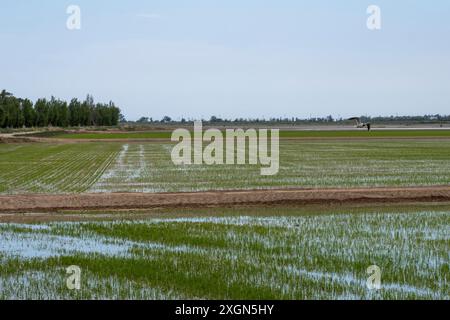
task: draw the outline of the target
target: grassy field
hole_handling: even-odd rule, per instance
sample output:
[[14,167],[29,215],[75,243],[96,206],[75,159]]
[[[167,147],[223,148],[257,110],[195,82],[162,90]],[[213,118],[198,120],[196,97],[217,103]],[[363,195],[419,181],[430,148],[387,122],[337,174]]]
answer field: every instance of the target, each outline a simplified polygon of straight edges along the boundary
[[280,172],[274,176],[260,176],[260,165],[213,166],[203,165],[175,166],[170,159],[172,143],[80,143],[58,144],[0,144],[0,194],[37,193],[120,192],[164,192],[233,189],[275,188],[290,187],[350,187],[383,186],[446,185],[450,184],[450,140],[361,141],[293,141],[287,140],[280,143]]
[[85,133],[87,132],[73,133],[67,133],[63,131],[50,131],[48,132],[43,132],[32,134],[30,136],[43,137],[56,138],[63,139],[87,139],[85,140],[94,139],[165,139],[170,140],[171,132],[167,131],[160,131],[138,132],[104,132],[102,131]]
[[[280,130],[280,138],[384,138],[407,137],[411,138],[426,137],[450,137],[450,130],[375,130],[368,132],[365,130],[359,130],[315,131],[298,131]],[[89,133],[83,133],[47,132],[37,134],[37,136],[67,139],[170,139],[171,135],[171,131],[150,131],[148,132],[113,132],[109,133],[105,132]]]
[[[430,204],[421,205],[328,207],[324,206],[210,209],[167,209],[145,215],[145,210],[128,212],[82,212],[90,221],[52,222],[28,224],[0,223],[0,299],[183,299],[449,299],[450,204]],[[109,142],[0,144],[0,194],[107,192],[151,192],[300,187],[348,187],[450,185],[450,139],[336,140],[285,140],[280,142],[280,172],[274,176],[260,176],[260,166],[240,165],[209,166],[205,165],[175,166],[169,157],[173,144],[169,142]],[[72,292],[66,288],[66,267],[77,264],[82,270],[82,290]],[[375,264],[382,269],[382,289],[374,292],[366,287],[366,268]],[[76,212],[66,212],[75,218]]]
[[72,193],[85,191],[91,186],[103,175],[105,171],[115,160],[120,150],[120,146],[109,144],[85,144],[81,145],[67,144],[0,144],[0,193]]
[[[340,208],[298,208],[292,207],[229,209],[200,209],[196,212],[183,213],[181,210],[163,213],[162,219],[74,222],[54,222],[39,224],[0,224],[0,299],[61,299],[94,299],[105,298],[138,299],[197,298],[220,299],[449,299],[449,286],[450,205],[430,204],[424,207]],[[80,291],[71,291],[66,288],[66,267],[77,264],[82,270]],[[367,267],[375,264],[381,268],[381,289],[373,291],[366,287]]]

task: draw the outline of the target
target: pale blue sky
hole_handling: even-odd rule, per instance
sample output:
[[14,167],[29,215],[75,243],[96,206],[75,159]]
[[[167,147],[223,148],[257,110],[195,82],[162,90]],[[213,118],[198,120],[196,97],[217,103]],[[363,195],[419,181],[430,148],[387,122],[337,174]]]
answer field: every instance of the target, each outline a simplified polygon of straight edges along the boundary
[[[142,115],[158,118],[164,116],[196,118],[214,115],[225,117],[318,116],[332,116],[450,113],[450,1],[384,0],[309,1],[289,0],[193,0],[177,1],[131,0],[125,1],[73,0],[69,1],[47,0],[0,0],[0,88],[5,88],[17,95],[32,98],[54,95],[61,98],[83,97],[91,92],[98,101],[114,100],[121,108],[128,119],[135,119]],[[382,30],[370,32],[366,27],[366,7],[371,4],[380,5],[382,16]],[[69,32],[66,27],[66,7],[71,4],[80,5],[82,30]]]

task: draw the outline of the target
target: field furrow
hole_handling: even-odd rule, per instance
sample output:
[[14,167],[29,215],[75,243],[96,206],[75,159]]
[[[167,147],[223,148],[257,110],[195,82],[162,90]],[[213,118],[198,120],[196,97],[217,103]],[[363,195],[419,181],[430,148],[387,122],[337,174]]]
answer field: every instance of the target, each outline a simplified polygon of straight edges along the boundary
[[115,158],[120,146],[113,144],[102,144],[96,145],[88,144],[32,144],[24,145],[20,148],[12,150],[7,146],[0,145],[1,154],[0,159],[0,193],[8,194],[27,193],[61,193],[84,192],[98,179]]

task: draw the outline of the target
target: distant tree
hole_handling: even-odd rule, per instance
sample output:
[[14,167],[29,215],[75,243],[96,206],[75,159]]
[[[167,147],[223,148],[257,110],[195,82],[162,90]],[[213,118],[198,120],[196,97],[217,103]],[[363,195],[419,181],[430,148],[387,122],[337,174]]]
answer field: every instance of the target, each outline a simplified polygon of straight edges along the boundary
[[48,118],[48,125],[51,126],[56,126],[57,115],[56,98],[52,96],[48,102],[47,100]]
[[67,105],[67,103],[52,96],[50,100],[49,102],[48,100],[48,119],[49,125],[61,127],[65,127],[68,125],[69,117]]
[[8,92],[7,91],[3,89],[0,93],[0,99],[2,100],[8,97],[12,96],[12,93]]
[[94,121],[94,116],[95,118],[94,111],[95,105],[93,96],[88,94],[85,100],[82,105],[82,107],[83,121],[85,126],[91,126],[95,124]]
[[69,104],[68,109],[68,114],[69,122],[70,126],[81,126],[81,104],[78,100],[74,98]]
[[15,97],[10,93],[3,89],[0,93],[0,127],[5,128],[31,127],[35,126],[39,127],[43,127],[51,125],[60,127],[93,125],[106,126],[117,125],[120,120],[125,120],[121,114],[120,110],[112,101],[107,104],[98,103],[94,105],[94,100],[91,95],[87,95],[86,100],[80,103],[77,99],[72,99],[69,104],[65,101],[55,98],[53,95],[50,100],[42,99],[38,99],[33,107],[32,101]]
[[6,112],[3,106],[3,105],[0,104],[0,128],[4,128],[5,127],[4,123],[5,123],[6,116]]
[[222,119],[217,117],[213,115],[210,119],[209,122],[214,123],[220,122],[224,121]]
[[38,99],[36,103],[35,104],[35,113],[36,111],[35,125],[39,127],[44,127],[48,126],[48,121],[49,113],[47,101],[44,97],[44,99]]
[[115,102],[110,101],[109,104],[109,106],[111,114],[111,125],[115,126],[118,125],[118,124],[121,119],[121,117],[126,121],[121,112],[120,108],[117,107],[114,103]]
[[19,103],[14,97],[11,97],[6,99],[6,103],[5,104],[6,108],[7,120],[7,127],[9,128],[13,128],[17,127],[18,123]]
[[135,122],[139,123],[149,123],[149,118],[147,117],[142,117]]
[[36,117],[36,113],[33,107],[33,103],[28,99],[24,99],[22,103],[22,107],[24,122],[25,127],[31,127],[35,126]]
[[57,108],[58,108],[58,121],[57,125],[61,127],[67,127],[69,124],[69,113],[67,103],[66,101],[59,101]]

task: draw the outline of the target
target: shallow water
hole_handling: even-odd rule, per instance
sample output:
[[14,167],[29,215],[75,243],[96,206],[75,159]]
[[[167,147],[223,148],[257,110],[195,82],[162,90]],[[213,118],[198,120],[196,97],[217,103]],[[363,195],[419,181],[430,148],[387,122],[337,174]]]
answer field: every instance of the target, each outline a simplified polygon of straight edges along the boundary
[[[327,214],[304,216],[243,216],[221,217],[164,218],[135,221],[57,222],[32,225],[14,224],[0,224],[0,257],[4,262],[16,257],[24,261],[82,254],[93,260],[103,257],[121,257],[131,270],[134,263],[154,261],[163,257],[163,267],[185,261],[177,272],[186,277],[209,277],[208,273],[197,274],[196,265],[210,261],[212,268],[228,266],[223,275],[230,283],[254,286],[254,290],[269,283],[272,290],[279,290],[290,297],[327,298],[379,298],[387,295],[391,298],[415,297],[441,299],[448,297],[446,290],[449,275],[444,272],[450,259],[446,244],[450,230],[450,213],[445,211],[437,212],[424,211],[411,213]],[[381,290],[376,293],[368,292],[366,286],[367,275],[360,265],[375,263],[388,270],[388,278],[383,278]],[[308,278],[308,286],[317,286],[316,296],[309,288],[300,288],[298,282]],[[20,273],[11,278],[0,277],[4,284],[20,281]],[[24,278],[22,286],[27,287],[26,279],[37,279],[33,276]],[[147,232],[156,232],[155,236],[142,237]],[[325,287],[330,293],[319,291]],[[182,296],[181,291],[173,294]],[[401,273],[397,277],[391,273]],[[140,294],[135,291],[131,296]]]

